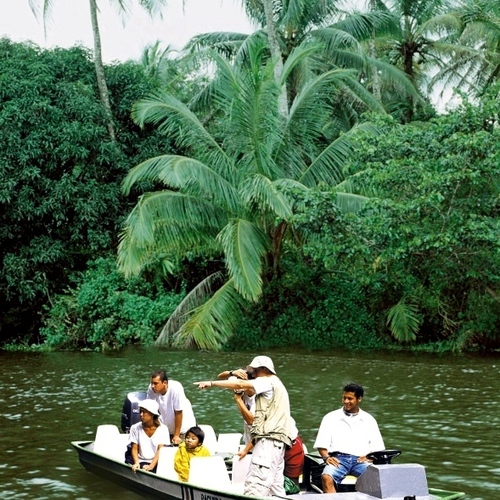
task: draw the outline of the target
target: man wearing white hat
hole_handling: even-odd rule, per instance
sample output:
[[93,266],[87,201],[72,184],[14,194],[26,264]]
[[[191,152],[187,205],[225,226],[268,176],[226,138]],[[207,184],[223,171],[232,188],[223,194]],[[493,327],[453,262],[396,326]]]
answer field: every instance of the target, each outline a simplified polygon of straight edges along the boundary
[[273,362],[268,356],[256,356],[249,365],[254,371],[254,380],[220,380],[197,382],[199,389],[214,387],[237,390],[244,390],[248,393],[254,393],[256,397],[254,422],[251,428],[251,437],[254,444],[250,469],[245,482],[244,494],[249,495],[263,497],[275,495],[285,495],[284,484],[284,460],[285,446],[292,446],[292,424],[288,394],[285,387],[276,374]]

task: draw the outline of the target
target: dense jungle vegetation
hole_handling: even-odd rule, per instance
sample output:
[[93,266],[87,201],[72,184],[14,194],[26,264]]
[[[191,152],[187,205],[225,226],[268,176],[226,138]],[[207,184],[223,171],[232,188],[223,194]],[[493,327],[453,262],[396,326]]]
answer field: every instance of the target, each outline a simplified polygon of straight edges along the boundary
[[[334,1],[309,0],[277,1],[243,1],[249,15],[261,27],[251,34],[212,33],[196,36],[177,58],[157,45],[145,49],[143,60],[104,66],[110,109],[104,106],[92,53],[82,48],[43,50],[31,44],[0,40],[0,156],[0,342],[7,349],[109,349],[137,343],[201,349],[260,349],[280,347],[368,349],[497,350],[500,346],[500,6],[493,0],[369,2],[366,11],[343,12]],[[460,97],[461,104],[439,115],[431,103],[439,88]]]

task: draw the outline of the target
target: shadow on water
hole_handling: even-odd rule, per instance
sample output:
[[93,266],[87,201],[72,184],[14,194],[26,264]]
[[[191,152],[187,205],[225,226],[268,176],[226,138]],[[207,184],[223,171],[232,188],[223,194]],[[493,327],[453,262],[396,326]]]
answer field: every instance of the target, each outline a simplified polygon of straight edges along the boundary
[[[218,353],[169,351],[153,349],[130,348],[116,353],[47,353],[43,354],[1,353],[0,396],[2,421],[0,471],[0,498],[5,499],[112,499],[137,500],[139,496],[118,487],[84,470],[70,444],[72,440],[92,439],[98,423],[113,423],[119,426],[122,404],[127,392],[146,388],[151,371],[161,367],[166,368],[171,377],[182,382],[193,405],[199,423],[210,423],[218,430],[241,431],[241,420],[229,392],[216,389],[199,392],[192,382],[215,377],[220,370],[246,366],[254,353]],[[306,445],[311,450],[320,421],[324,414],[340,406],[341,389],[346,382],[355,381],[366,387],[362,407],[378,419],[387,447],[404,450],[397,463],[420,463],[425,465],[430,486],[451,490],[465,491],[469,500],[492,500],[500,497],[500,465],[498,461],[498,429],[500,425],[500,380],[498,376],[500,356],[445,356],[400,353],[394,354],[312,353],[275,351],[271,353],[279,375],[289,390],[293,413]]]

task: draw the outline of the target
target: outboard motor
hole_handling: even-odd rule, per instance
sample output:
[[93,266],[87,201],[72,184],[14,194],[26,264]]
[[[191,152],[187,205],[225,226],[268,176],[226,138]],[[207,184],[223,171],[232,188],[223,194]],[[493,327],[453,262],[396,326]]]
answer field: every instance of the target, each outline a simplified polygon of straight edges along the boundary
[[147,398],[147,393],[138,391],[128,393],[123,405],[121,421],[121,428],[124,433],[128,433],[132,425],[140,421],[139,407],[139,403]]

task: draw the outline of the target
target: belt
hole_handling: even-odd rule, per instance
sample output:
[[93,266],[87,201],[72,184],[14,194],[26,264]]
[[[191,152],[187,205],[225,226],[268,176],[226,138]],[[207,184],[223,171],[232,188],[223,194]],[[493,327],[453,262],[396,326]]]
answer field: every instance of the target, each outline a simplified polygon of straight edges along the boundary
[[352,456],[356,456],[351,454],[339,452],[331,452],[330,451],[329,456],[345,456],[349,457]]

